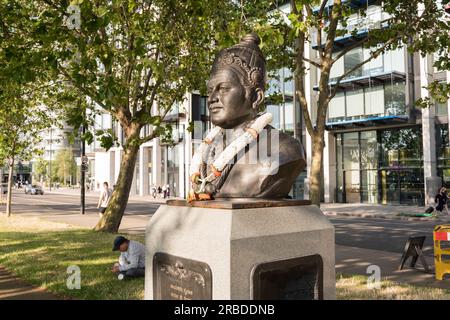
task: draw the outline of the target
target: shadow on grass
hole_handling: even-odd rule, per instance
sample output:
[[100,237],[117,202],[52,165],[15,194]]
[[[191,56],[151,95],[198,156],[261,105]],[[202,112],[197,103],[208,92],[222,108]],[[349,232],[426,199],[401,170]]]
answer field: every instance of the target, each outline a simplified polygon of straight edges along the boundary
[[[36,232],[0,231],[0,263],[8,269],[23,279],[35,285],[41,286],[56,294],[77,299],[143,299],[144,282],[143,278],[124,281],[119,281],[110,271],[111,266],[118,258],[118,253],[111,250],[113,241],[116,235],[96,232],[90,230],[77,229],[73,230]],[[72,265],[77,265],[81,271],[81,289],[68,290],[66,282],[69,276],[66,269]],[[128,238],[142,242],[145,237],[137,235],[129,235]]]

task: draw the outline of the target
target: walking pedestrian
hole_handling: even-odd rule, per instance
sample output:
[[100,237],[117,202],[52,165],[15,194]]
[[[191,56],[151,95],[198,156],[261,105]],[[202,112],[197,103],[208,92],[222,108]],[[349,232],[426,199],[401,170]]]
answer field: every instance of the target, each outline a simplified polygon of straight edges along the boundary
[[100,194],[99,200],[97,208],[99,208],[99,216],[102,217],[105,212],[110,200],[112,192],[109,188],[109,186],[107,182],[104,182],[103,184],[103,188]]
[[166,199],[167,195],[167,189],[165,184],[162,188],[163,194],[163,198]]
[[161,186],[157,186],[159,187],[157,188],[159,197],[161,197],[162,190]]

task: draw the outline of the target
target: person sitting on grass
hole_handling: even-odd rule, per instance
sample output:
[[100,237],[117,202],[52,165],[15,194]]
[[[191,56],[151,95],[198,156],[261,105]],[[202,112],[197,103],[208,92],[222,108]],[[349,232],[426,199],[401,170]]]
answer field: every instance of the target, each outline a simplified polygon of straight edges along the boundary
[[122,280],[125,278],[130,278],[141,277],[145,276],[145,246],[137,241],[129,240],[122,236],[117,236],[114,241],[113,251],[119,251],[121,252],[118,263],[115,263],[111,270],[114,273],[118,275],[118,279]]

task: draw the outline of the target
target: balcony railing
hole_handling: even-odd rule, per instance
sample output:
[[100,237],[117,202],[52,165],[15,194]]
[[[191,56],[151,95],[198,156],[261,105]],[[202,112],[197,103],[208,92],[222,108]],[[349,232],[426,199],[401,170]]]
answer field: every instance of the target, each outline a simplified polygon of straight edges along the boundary
[[[344,27],[340,24],[338,24],[338,30],[348,30],[345,35],[335,38],[335,44],[336,50],[343,48],[354,43],[355,40],[360,40],[367,36],[368,32],[373,29],[389,28],[389,24],[388,22],[391,16],[387,13],[383,11],[381,6],[375,5],[371,5],[365,10],[365,14],[359,13],[361,12],[354,13],[347,18],[347,27]],[[317,42],[317,30],[313,30],[311,34],[312,49],[318,49],[319,46]],[[323,42],[327,35],[321,28]],[[322,43],[322,47],[326,44]]]

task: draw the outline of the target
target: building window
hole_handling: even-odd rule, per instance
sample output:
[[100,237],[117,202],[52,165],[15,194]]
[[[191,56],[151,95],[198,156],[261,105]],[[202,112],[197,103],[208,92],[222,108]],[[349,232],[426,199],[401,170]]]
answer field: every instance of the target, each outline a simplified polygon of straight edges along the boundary
[[208,116],[209,114],[207,106],[207,96],[201,96],[196,94],[192,94],[192,115],[191,119],[194,123],[194,129],[192,133],[192,138],[195,139],[201,140],[210,126]]
[[[447,116],[448,114],[448,101],[444,99],[435,99],[435,110],[436,116]],[[440,82],[440,84],[445,84],[445,82]]]
[[420,128],[409,128],[407,129],[397,129],[381,131],[380,136],[381,145],[380,148],[380,171],[381,203],[418,204],[424,204],[423,162],[422,143],[422,133]]
[[450,152],[449,133],[449,129],[448,124],[443,124],[436,127],[437,144],[436,148],[437,156],[437,168],[438,176],[441,177],[443,186],[449,189],[450,185]]
[[[351,50],[344,55],[344,72],[347,72],[363,61],[363,49],[362,47],[358,47]],[[347,78],[351,78],[358,77],[362,76],[362,68],[360,67],[348,75]]]
[[405,81],[392,81],[392,82],[377,86],[367,87],[363,89],[350,89],[338,92],[330,102],[328,110],[328,122],[335,122],[348,121],[372,117],[396,115],[406,115],[405,90]]
[[170,196],[178,196],[177,192],[179,187],[179,169],[180,171],[179,155],[180,145],[178,144],[172,147],[167,146],[167,183],[170,189]]
[[346,115],[348,120],[353,120],[362,118],[365,114],[364,107],[364,90],[362,89],[356,89],[358,90],[354,90],[346,92],[346,106],[347,106],[346,110],[347,114]]
[[375,86],[364,89],[364,93],[365,109],[365,114],[369,116],[383,116],[385,112],[385,91],[383,90],[383,86]]
[[385,114],[390,115],[402,115],[406,114],[405,91],[406,86],[405,81],[395,81],[397,82],[391,81],[393,82],[385,84]]
[[421,129],[417,128],[408,128],[387,130],[340,133],[336,135],[337,176],[336,195],[336,202],[356,202],[392,204],[409,204],[422,205],[424,201],[423,167]]
[[[403,73],[405,72],[405,48],[396,48],[398,49],[388,51],[372,59],[356,70],[348,75],[345,79],[349,79],[366,76],[377,75],[384,73],[396,72]],[[342,76],[346,72],[350,70],[360,63],[368,59],[373,51],[377,50],[377,48],[364,48],[361,46],[351,50],[333,64],[330,74],[330,82],[336,81],[338,77]],[[341,52],[337,51],[332,55],[335,57]]]
[[448,110],[447,103],[443,103],[435,102],[435,108],[437,117],[438,116],[447,116],[448,114]]

